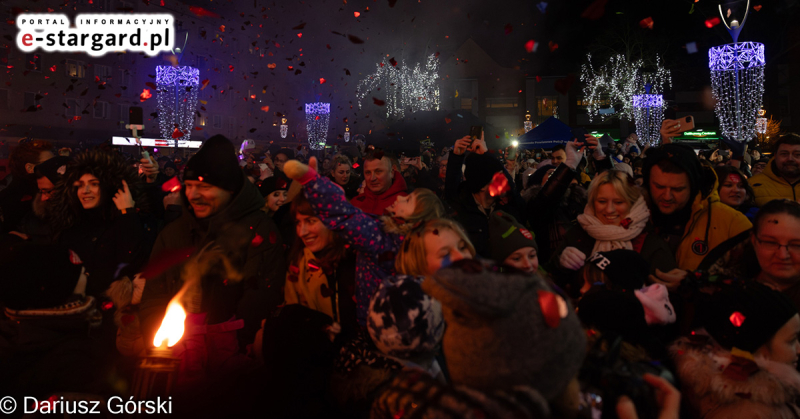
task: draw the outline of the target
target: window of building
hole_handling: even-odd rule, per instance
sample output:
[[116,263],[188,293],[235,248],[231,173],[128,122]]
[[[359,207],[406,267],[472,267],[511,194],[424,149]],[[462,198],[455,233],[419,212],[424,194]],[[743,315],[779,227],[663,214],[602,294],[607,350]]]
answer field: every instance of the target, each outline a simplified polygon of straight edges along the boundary
[[26,110],[32,107],[36,107],[40,106],[40,102],[43,97],[40,93],[36,92],[25,92],[24,97],[24,103],[23,105]]
[[537,110],[537,115],[541,117],[545,117],[553,116],[554,112],[554,107],[557,107],[558,96],[536,96]]
[[68,77],[75,78],[85,78],[85,71],[86,65],[83,61],[69,60],[65,60],[65,73]]
[[107,81],[111,80],[112,74],[112,70],[110,66],[95,64],[94,67],[94,75],[99,78],[100,81]]
[[493,98],[486,98],[486,108],[518,108],[518,99],[515,97],[495,97]]
[[33,71],[41,72],[42,66],[42,58],[40,54],[36,53],[25,54],[25,66],[26,70]]
[[456,81],[455,86],[456,91],[454,107],[457,109],[461,109],[471,111],[474,115],[478,115],[479,89],[478,80],[474,79],[464,79]]
[[122,88],[127,89],[129,86],[131,82],[131,75],[128,70],[123,69],[119,69],[118,72],[118,78],[117,82],[119,87]]
[[77,116],[81,116],[83,109],[84,105],[82,100],[78,99],[67,99],[66,102],[68,108],[65,109],[65,116],[70,117]]
[[109,115],[109,106],[108,102],[98,101],[94,107],[94,115],[93,115],[95,119],[108,119]]

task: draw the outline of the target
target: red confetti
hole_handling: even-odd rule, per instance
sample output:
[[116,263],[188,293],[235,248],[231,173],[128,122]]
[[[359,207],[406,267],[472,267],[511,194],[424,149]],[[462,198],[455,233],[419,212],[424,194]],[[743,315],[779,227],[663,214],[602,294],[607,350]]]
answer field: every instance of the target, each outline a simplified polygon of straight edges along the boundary
[[327,81],[323,78],[320,78],[319,80],[321,85],[322,84],[323,84]]
[[354,169],[358,169],[356,168],[360,167],[358,163],[354,163],[353,166]]
[[233,65],[229,65],[229,71],[232,72],[234,71],[234,67]]
[[354,15],[357,19],[360,15],[360,12],[356,11],[355,10]]
[[389,61],[392,66],[396,68],[397,62],[393,56]]
[[302,38],[302,33],[299,33],[297,34],[298,38]]
[[732,324],[736,327],[741,327],[744,322],[746,318],[743,314],[737,311],[733,313],[732,313],[729,319]]
[[219,28],[219,29],[221,32],[225,32],[225,25],[221,25]]
[[373,98],[373,103],[378,106],[383,106],[385,105],[385,101],[380,100],[374,97]]
[[513,28],[511,24],[510,23],[506,25],[505,24],[504,31],[506,35],[510,34],[513,30]]
[[260,108],[262,109],[261,110],[265,112],[268,112],[269,110],[269,106],[264,106]]
[[145,84],[152,89],[156,90],[157,88],[157,86],[152,82],[146,82]]
[[535,78],[537,82],[541,82],[542,78],[541,77],[537,75],[536,77],[535,75]]
[[255,235],[251,242],[251,247],[257,247],[261,244],[262,244],[264,240],[263,237],[258,234],[255,234]]
[[640,27],[650,29],[654,28],[653,27],[653,21],[652,17],[648,17],[644,19],[642,19],[639,23]]
[[535,45],[535,41],[531,39],[532,40],[527,41],[525,45],[525,50],[529,53],[533,52]]
[[608,1],[609,0],[595,0],[581,15],[581,17],[591,20],[598,20],[604,15],[605,11],[605,7]]
[[202,85],[201,90],[205,89],[209,83],[209,79],[206,79],[202,81]]
[[502,172],[497,172],[493,177],[491,182],[489,186],[489,190],[490,196],[494,197],[499,196],[509,191],[510,187],[507,179]]
[[707,19],[705,22],[706,27],[708,28],[712,28],[717,25],[721,23],[721,21],[719,17],[712,17],[714,18]]
[[107,311],[113,308],[114,306],[113,302],[109,301],[106,301],[102,303],[101,308],[103,311]]
[[180,190],[181,186],[181,184],[177,176],[175,176],[167,181],[163,184],[162,185],[162,191],[167,192],[175,192]]
[[180,138],[184,136],[184,133],[177,128],[175,128],[171,136],[173,139],[178,138]]
[[152,97],[152,94],[151,94],[149,89],[143,89],[143,91],[140,95],[140,101],[143,102]]
[[758,12],[759,11],[761,10],[762,6],[763,5],[757,5],[753,6],[753,9]]
[[550,41],[548,44],[550,51],[553,52],[558,49],[559,45],[558,44],[553,42],[554,41]]
[[318,114],[315,118],[315,120],[319,120],[320,118],[320,117]]
[[541,312],[548,327],[555,328],[559,325],[561,317],[559,311],[558,303],[556,295],[552,292],[541,290],[537,290],[538,300]]
[[50,67],[50,70],[51,72],[55,72],[57,67],[55,66],[57,65],[52,65],[54,66]]
[[451,122],[452,120],[450,118],[446,117],[445,120],[446,124],[452,123]]

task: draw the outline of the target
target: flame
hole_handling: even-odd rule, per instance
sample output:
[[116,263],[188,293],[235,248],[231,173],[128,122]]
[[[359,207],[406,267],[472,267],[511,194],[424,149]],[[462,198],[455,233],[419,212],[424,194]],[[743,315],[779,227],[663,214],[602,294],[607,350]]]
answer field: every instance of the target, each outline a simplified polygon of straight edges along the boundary
[[186,313],[183,307],[177,301],[173,300],[169,304],[165,315],[161,325],[157,332],[153,343],[155,347],[162,347],[166,341],[167,346],[171,347],[178,343],[184,333],[185,328],[184,323],[186,317]]

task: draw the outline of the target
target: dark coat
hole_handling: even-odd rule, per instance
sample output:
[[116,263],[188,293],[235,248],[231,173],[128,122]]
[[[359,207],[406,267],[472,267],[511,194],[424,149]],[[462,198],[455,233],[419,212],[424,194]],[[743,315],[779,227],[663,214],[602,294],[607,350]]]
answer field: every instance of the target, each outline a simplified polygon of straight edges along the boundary
[[37,183],[28,177],[22,178],[14,176],[8,187],[0,191],[0,232],[7,232],[17,230],[25,215],[31,212],[32,208],[32,202],[37,192]]
[[[235,315],[239,319],[244,319],[245,327],[238,331],[240,345],[251,344],[261,322],[283,299],[283,286],[286,267],[282,240],[274,221],[260,209],[264,206],[264,200],[256,186],[244,179],[241,188],[229,204],[218,213],[207,219],[199,220],[195,217],[184,196],[184,211],[178,219],[167,225],[157,238],[151,256],[151,262],[166,252],[193,248],[197,252],[212,241],[223,248],[236,267],[240,268],[244,279],[237,283],[228,283],[225,278],[209,275],[202,283],[204,297],[201,309],[207,313],[208,324],[225,322]],[[162,319],[168,302],[182,288],[181,263],[152,278],[148,278],[143,294],[140,310],[140,319],[146,340],[151,342]]]

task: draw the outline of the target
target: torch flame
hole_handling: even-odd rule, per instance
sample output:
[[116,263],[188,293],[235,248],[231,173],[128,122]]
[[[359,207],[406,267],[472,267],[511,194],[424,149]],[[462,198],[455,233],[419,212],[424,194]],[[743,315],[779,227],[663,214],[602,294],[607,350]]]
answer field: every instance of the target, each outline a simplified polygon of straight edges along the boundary
[[181,304],[174,300],[169,303],[165,316],[161,325],[157,332],[153,343],[155,347],[162,347],[166,341],[168,347],[174,346],[182,337],[185,329],[184,322],[186,318],[186,313]]

